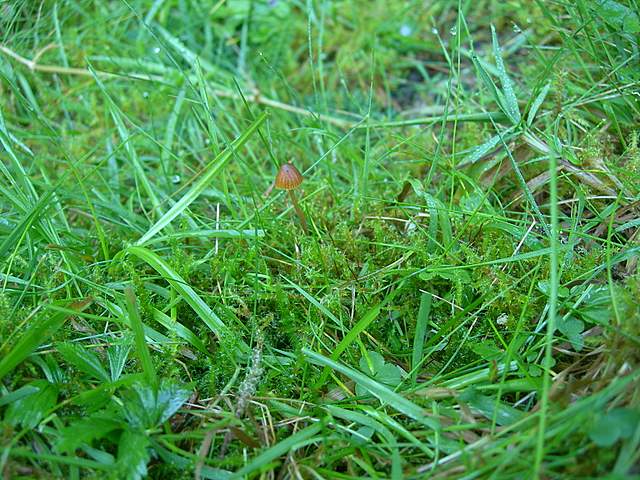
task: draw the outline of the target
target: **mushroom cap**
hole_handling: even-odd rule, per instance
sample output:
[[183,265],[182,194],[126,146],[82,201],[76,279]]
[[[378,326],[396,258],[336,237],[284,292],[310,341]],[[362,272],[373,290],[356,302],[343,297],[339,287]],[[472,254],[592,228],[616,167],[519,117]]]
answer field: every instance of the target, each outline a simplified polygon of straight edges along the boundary
[[291,163],[282,164],[277,174],[275,181],[275,187],[278,189],[288,190],[292,190],[298,187],[302,183],[304,178],[297,168]]

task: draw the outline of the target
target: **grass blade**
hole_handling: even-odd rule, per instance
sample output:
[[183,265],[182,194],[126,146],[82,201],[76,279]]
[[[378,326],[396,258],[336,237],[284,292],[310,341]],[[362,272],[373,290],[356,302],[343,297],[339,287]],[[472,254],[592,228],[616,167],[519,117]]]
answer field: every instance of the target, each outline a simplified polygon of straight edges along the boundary
[[312,363],[332,369],[348,377],[365,388],[381,401],[422,424],[433,429],[439,429],[439,422],[426,416],[424,410],[420,407],[384,385],[357,371],[345,365],[303,347],[302,352]]
[[415,386],[417,379],[418,368],[421,363],[427,326],[432,302],[432,296],[428,293],[422,293],[414,338],[412,357],[412,381]]
[[531,106],[531,107],[527,116],[527,125],[531,126],[540,107],[544,101],[551,87],[551,83],[547,83],[542,89],[535,99]]
[[[396,289],[392,294],[386,297],[384,301],[379,303],[369,310],[343,338],[333,351],[330,357],[333,360],[337,360],[339,357],[348,347],[378,316],[383,306],[390,301],[400,289]],[[326,367],[317,383],[315,384],[314,389],[317,389],[325,383],[330,373],[330,368]]]
[[520,113],[512,82],[506,71],[496,32],[494,27],[492,24],[491,29],[492,33],[493,51],[502,87],[505,104],[506,112],[514,124],[518,124],[521,119]]
[[125,295],[130,325],[134,333],[136,347],[142,366],[145,378],[149,385],[156,389],[158,384],[157,376],[145,338],[143,324],[139,314],[135,292],[131,286],[125,287]]
[[[30,326],[14,346],[0,361],[0,380],[38,348],[42,344],[48,340],[65,322],[70,315],[68,312],[57,312],[38,324]],[[92,303],[92,299],[86,299],[74,303],[68,307],[79,312],[83,310]]]
[[503,139],[507,142],[511,141],[518,133],[514,134],[512,127],[499,134],[492,137],[484,143],[474,148],[469,155],[456,165],[459,168],[465,167],[474,164],[490,152],[497,148]]
[[233,141],[231,145],[220,153],[207,167],[202,175],[185,195],[172,206],[166,213],[162,215],[152,227],[136,242],[136,245],[143,245],[164,228],[174,219],[179,215],[205,190],[207,186],[220,169],[222,169],[231,158],[234,153],[247,141],[267,117],[267,112],[263,112],[253,123],[240,137]]
[[[156,254],[145,248],[133,246],[125,250],[125,254],[132,254],[144,261],[157,271],[163,278],[167,280],[176,291],[191,307],[201,319],[210,329],[215,334],[220,338],[229,333],[229,329],[196,292],[187,284],[183,278],[179,275],[160,258]],[[240,340],[243,349],[247,346]]]
[[287,282],[309,301],[313,305],[336,324],[339,328],[343,326],[339,319],[330,311],[323,305],[311,295],[297,284],[293,282],[284,276],[281,277]]
[[172,319],[161,311],[154,308],[154,319],[168,330],[172,332],[177,336],[181,338],[203,353],[209,356],[209,353],[203,343],[194,332],[180,323]]
[[239,478],[255,471],[268,464],[278,458],[306,445],[320,440],[320,438],[313,438],[323,429],[323,424],[318,422],[303,429],[292,435],[261,453],[246,465],[233,474],[230,478],[234,479]]

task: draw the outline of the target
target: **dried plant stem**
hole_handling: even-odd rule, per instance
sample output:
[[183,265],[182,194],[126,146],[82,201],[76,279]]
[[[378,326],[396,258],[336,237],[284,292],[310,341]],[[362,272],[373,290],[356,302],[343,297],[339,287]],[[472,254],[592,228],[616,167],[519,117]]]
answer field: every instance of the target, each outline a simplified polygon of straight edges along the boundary
[[[38,71],[48,73],[65,75],[88,76],[90,77],[94,75],[105,78],[114,78],[123,77],[132,78],[149,81],[164,81],[162,77],[146,74],[148,73],[133,73],[119,74],[97,70],[93,72],[88,69],[39,64],[36,62],[37,58],[33,60],[22,56],[5,46],[0,44],[0,51],[20,63],[26,66],[32,71]],[[357,124],[358,122],[337,118],[332,116],[318,113],[299,107],[285,103],[262,96],[257,89],[252,89],[243,98],[249,102],[265,105],[270,107],[308,117],[314,117],[318,119],[342,128],[350,128]],[[240,94],[231,90],[216,88],[211,88],[211,93],[216,96],[235,99],[241,99]]]
[[[235,91],[229,89],[208,87],[209,92],[215,96],[240,100],[267,106],[306,117],[311,117],[344,129],[359,128],[390,128],[434,124],[442,121],[451,122],[484,122],[492,120],[499,121],[505,116],[499,112],[460,114],[450,113],[446,115],[441,114],[399,121],[381,122],[369,122],[368,117],[364,117],[348,112],[344,112],[353,118],[353,120],[337,117],[312,111],[307,108],[292,105],[263,96],[258,89],[251,88],[242,96]],[[53,65],[39,64],[37,60],[43,52],[52,47],[48,46],[31,59],[22,56],[5,46],[0,44],[0,52],[10,57],[34,71],[63,75],[96,76],[104,78],[132,78],[146,81],[167,82],[162,76],[139,72],[133,72],[120,74],[111,72]]]
[[298,203],[297,198],[293,190],[289,190],[289,195],[291,199],[293,206],[300,221],[305,234],[307,235],[308,231],[306,220],[304,213],[300,207]]

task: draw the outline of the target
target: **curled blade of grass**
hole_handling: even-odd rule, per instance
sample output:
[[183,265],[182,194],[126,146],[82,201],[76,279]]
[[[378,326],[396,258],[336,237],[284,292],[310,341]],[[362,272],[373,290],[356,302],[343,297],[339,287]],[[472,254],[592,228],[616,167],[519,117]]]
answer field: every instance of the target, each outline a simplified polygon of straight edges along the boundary
[[[383,446],[391,451],[391,457],[392,463],[398,471],[401,471],[401,458],[398,443],[396,439],[389,429],[385,427],[382,423],[374,419],[369,416],[356,411],[346,409],[332,405],[328,405],[324,407],[333,417],[340,418],[358,424],[376,431],[386,442]],[[418,448],[421,444],[418,441]],[[365,410],[369,413],[369,409]],[[416,441],[418,440],[413,437]]]
[[264,121],[267,117],[267,112],[263,112],[250,126],[241,136],[234,140],[230,146],[224,150],[213,159],[205,169],[205,171],[184,196],[179,199],[167,212],[160,217],[157,221],[136,243],[136,245],[143,245],[164,228],[174,219],[179,215],[203,192],[219,170],[223,168],[235,153],[253,134]]
[[199,56],[188,48],[185,44],[166,30],[158,25],[154,25],[154,30],[159,33],[167,44],[186,61],[188,65],[194,65],[199,64],[203,70],[210,74],[213,74],[218,79],[230,80],[234,77],[229,72],[218,67]]
[[28,213],[24,214],[19,224],[11,230],[11,232],[0,245],[0,258],[6,258],[7,251],[11,248],[18,249],[21,241],[25,234],[34,224],[38,222],[41,216],[50,206],[50,202],[52,198],[53,190],[49,190],[48,192],[41,196]]
[[435,419],[427,417],[423,409],[386,386],[372,379],[364,374],[313,351],[303,347],[302,352],[312,363],[332,369],[346,376],[366,389],[381,401],[425,426],[432,429],[440,429],[439,422]]
[[28,459],[38,462],[44,461],[58,464],[74,466],[89,469],[93,469],[101,471],[114,469],[114,465],[87,459],[77,456],[72,456],[49,454],[40,452],[36,453],[30,450],[22,448],[16,448],[11,451],[10,455],[16,457]]
[[177,121],[185,99],[187,89],[185,85],[183,85],[178,94],[175,101],[174,106],[168,119],[163,141],[164,145],[160,156],[160,160],[164,175],[168,183],[169,181],[171,169],[169,167],[169,163],[173,155],[172,150]]
[[509,109],[506,106],[506,102],[503,93],[500,91],[490,75],[482,65],[475,53],[472,53],[472,60],[482,81],[489,90],[494,99],[511,123],[515,125],[517,123],[510,113]]
[[390,428],[411,443],[411,444],[431,458],[434,457],[434,451],[421,441],[399,422],[386,413],[369,406],[366,406],[362,408],[367,414],[389,428]]

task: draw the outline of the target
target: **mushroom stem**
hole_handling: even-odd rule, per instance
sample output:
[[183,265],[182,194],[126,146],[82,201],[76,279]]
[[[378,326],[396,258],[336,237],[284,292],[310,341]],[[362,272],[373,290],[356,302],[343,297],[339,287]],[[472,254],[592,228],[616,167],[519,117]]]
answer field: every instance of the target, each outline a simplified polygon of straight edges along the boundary
[[307,234],[308,230],[305,216],[303,212],[298,203],[297,198],[293,190],[288,190],[293,206],[300,221],[305,234]]

